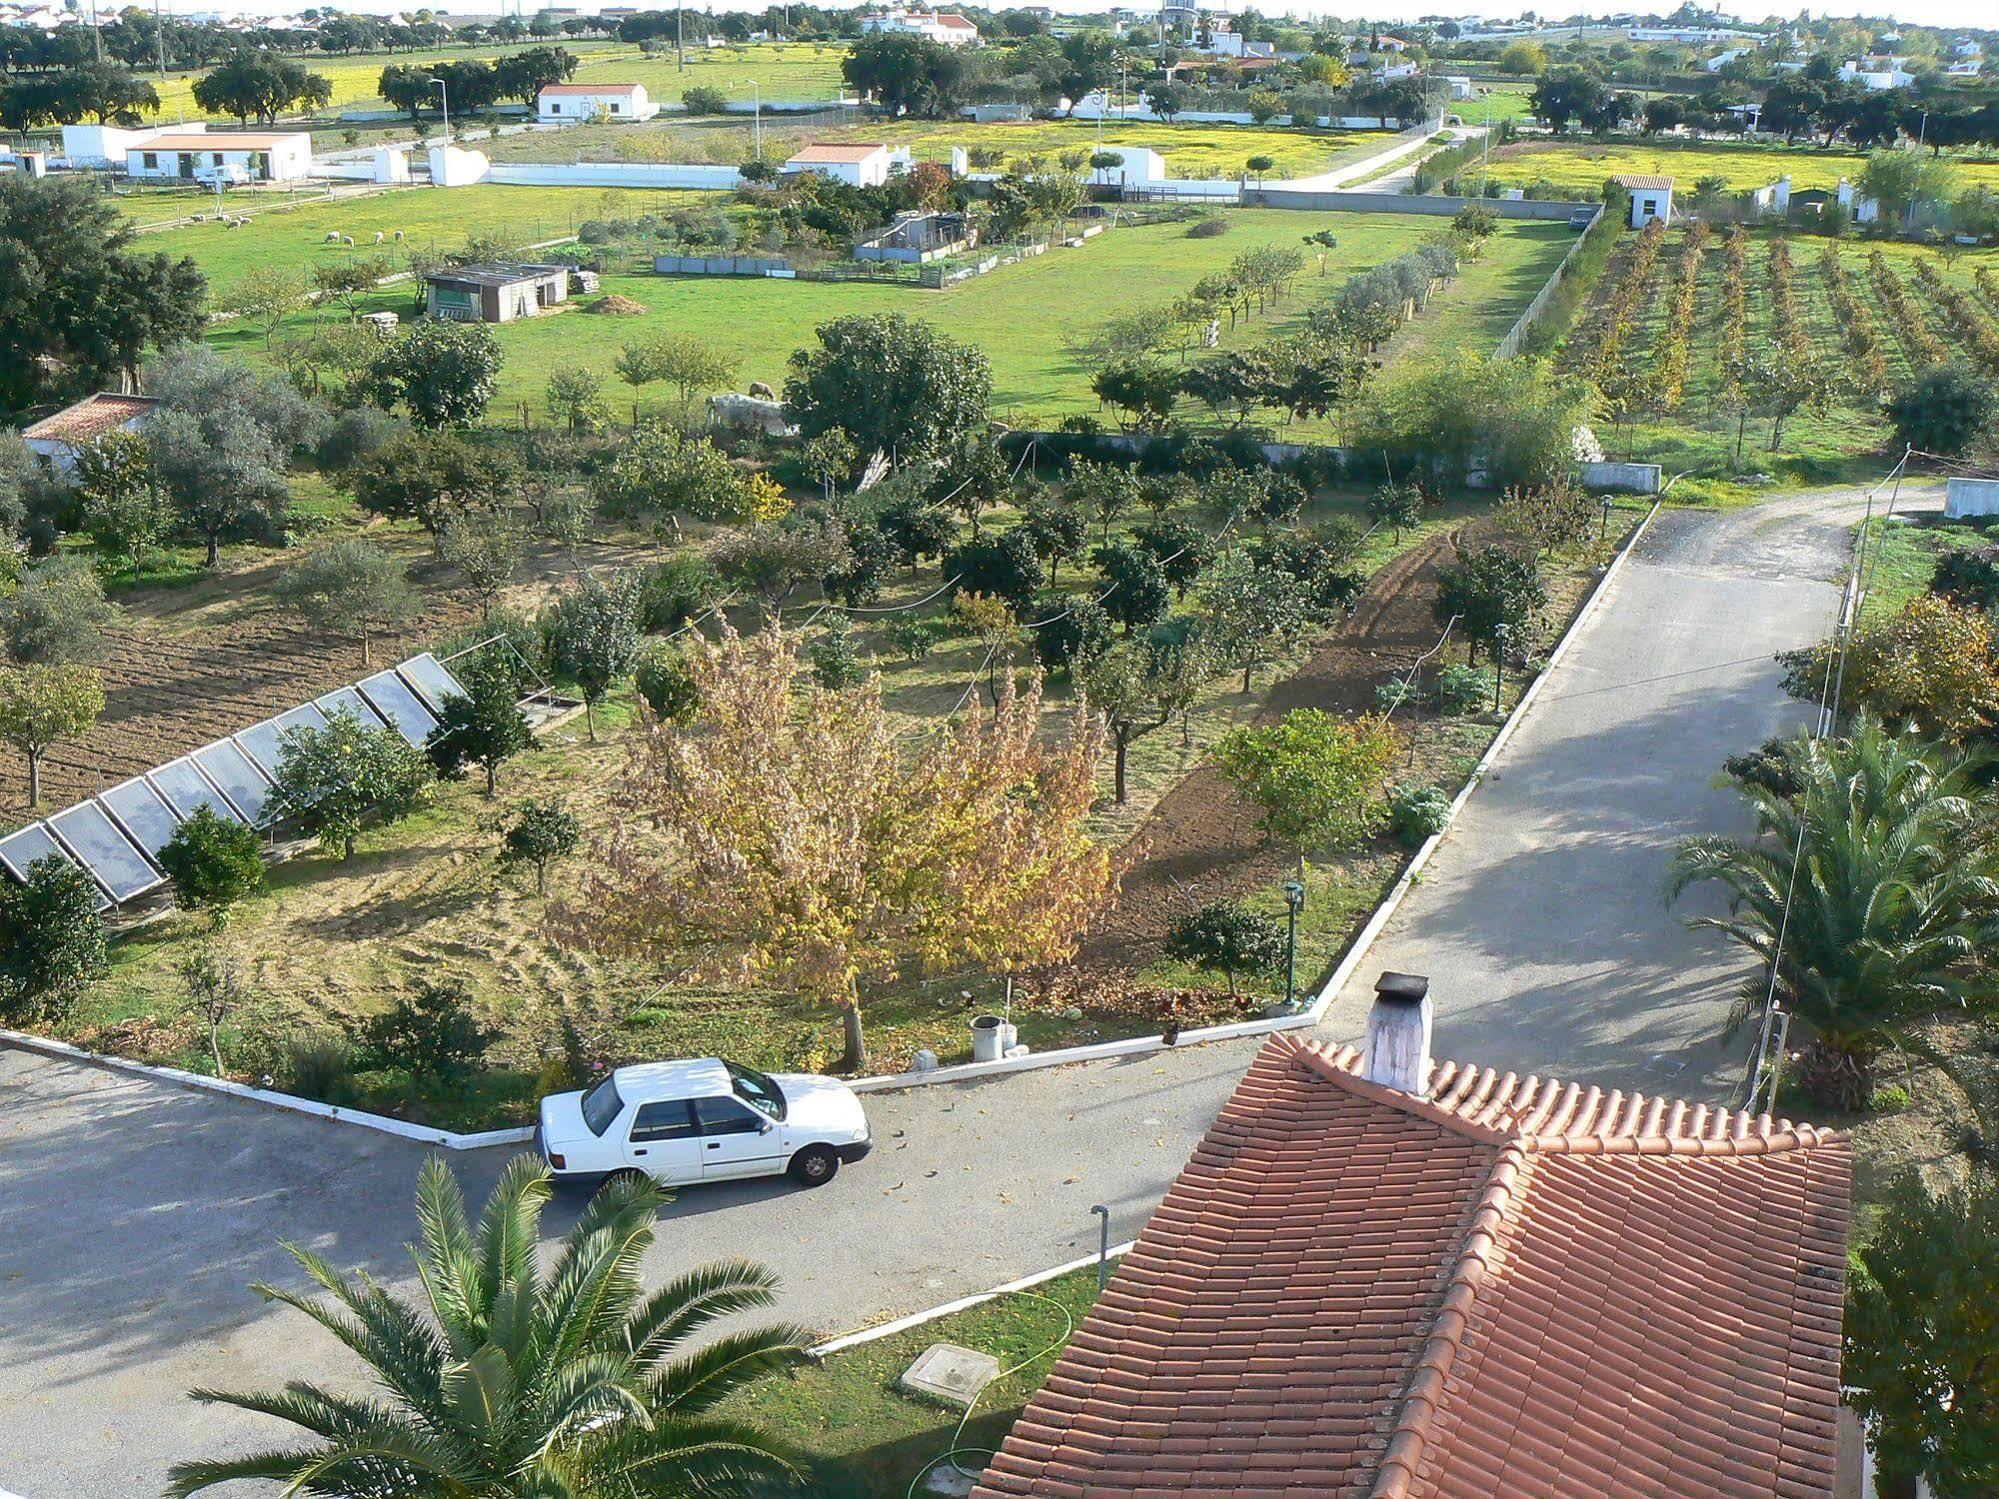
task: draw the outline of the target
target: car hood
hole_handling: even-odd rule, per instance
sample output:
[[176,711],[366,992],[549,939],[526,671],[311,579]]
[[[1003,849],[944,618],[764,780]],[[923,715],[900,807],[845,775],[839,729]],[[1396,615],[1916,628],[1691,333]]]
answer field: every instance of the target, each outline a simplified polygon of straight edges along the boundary
[[845,1085],[817,1075],[778,1074],[774,1078],[786,1100],[786,1125],[791,1128],[832,1134],[845,1133],[858,1138],[867,1135],[866,1119],[859,1097]]
[[540,1127],[544,1145],[557,1150],[565,1144],[595,1139],[583,1118],[581,1104],[583,1094],[579,1091],[545,1096],[540,1103]]

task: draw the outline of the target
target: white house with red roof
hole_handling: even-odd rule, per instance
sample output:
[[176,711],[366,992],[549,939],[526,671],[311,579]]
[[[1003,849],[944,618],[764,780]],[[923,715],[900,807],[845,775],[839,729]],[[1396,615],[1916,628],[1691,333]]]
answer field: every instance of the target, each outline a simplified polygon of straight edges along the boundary
[[885,183],[894,171],[908,168],[911,158],[907,148],[891,148],[885,143],[852,143],[812,142],[785,162],[783,170],[787,173],[810,172],[857,187],[877,186]]
[[26,446],[44,460],[53,471],[65,475],[72,472],[81,449],[115,432],[139,432],[150,420],[158,404],[152,397],[98,392],[29,425],[20,434]]
[[174,128],[124,145],[124,165],[129,177],[151,180],[214,181],[219,174],[224,181],[297,181],[312,175],[312,137],[307,131],[183,131]]
[[644,84],[636,82],[557,83],[544,87],[537,96],[537,119],[544,123],[574,123],[592,121],[645,121],[657,117],[660,105],[651,99]]
[[917,35],[944,45],[957,46],[979,43],[981,37],[976,26],[961,13],[898,9],[862,16],[861,23],[862,34],[894,34]]

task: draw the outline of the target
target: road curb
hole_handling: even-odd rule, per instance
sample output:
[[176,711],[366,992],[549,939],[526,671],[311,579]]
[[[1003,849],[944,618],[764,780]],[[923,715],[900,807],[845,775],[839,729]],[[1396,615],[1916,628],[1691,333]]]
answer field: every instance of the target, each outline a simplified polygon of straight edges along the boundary
[[[1178,1035],[1172,1049],[1273,1034],[1317,1025],[1380,935],[1541,693],[1543,687],[1595,611],[1664,502],[1658,498],[1621,547],[1451,803],[1444,827],[1422,844],[1356,936],[1311,1004],[1295,1013],[1187,1030]],[[0,1030],[0,1044],[67,1062],[94,1066],[192,1090],[225,1094],[241,1100],[345,1125],[361,1127],[446,1150],[463,1151],[530,1143],[536,1131],[528,1126],[471,1133],[447,1131],[173,1068],[95,1052],[68,1043],[9,1030]],[[857,1093],[884,1093],[936,1085],[978,1082],[1056,1066],[1150,1055],[1170,1048],[1162,1034],[1057,1049],[994,1062],[972,1063],[856,1079],[849,1084]]]

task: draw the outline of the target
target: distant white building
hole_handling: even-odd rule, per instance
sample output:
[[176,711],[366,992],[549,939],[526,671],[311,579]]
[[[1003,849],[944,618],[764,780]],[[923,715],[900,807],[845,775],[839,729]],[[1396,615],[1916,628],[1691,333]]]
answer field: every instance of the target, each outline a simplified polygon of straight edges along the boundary
[[1981,76],[1983,58],[1974,56],[1961,59],[1952,63],[1945,71],[1945,76],[1951,78],[1973,78]]
[[861,20],[862,34],[900,34],[917,35],[945,45],[955,46],[979,43],[980,35],[975,25],[961,14],[950,12],[928,12],[917,10],[892,9],[885,12],[864,15]]
[[51,469],[64,476],[73,471],[79,453],[85,447],[117,431],[138,432],[152,417],[158,401],[148,397],[109,393],[91,395],[27,427],[20,433],[26,446],[45,460]]
[[1275,56],[1275,44],[1270,42],[1247,41],[1240,33],[1228,28],[1225,22],[1217,21],[1211,28],[1208,42],[1194,49],[1211,56],[1243,58],[1270,58]]
[[212,181],[296,181],[311,175],[312,153],[310,132],[164,131],[125,147],[125,170],[130,177],[151,180]]
[[1740,29],[1711,27],[1632,27],[1626,32],[1628,40],[1636,42],[1691,44],[1755,39],[1755,33]]
[[1421,70],[1419,64],[1412,62],[1398,62],[1384,65],[1374,70],[1374,78],[1384,82],[1417,76]]
[[584,84],[555,84],[544,87],[537,96],[537,119],[545,123],[573,123],[579,121],[647,121],[659,115],[659,105],[651,100],[644,85],[636,82],[605,82]]
[[1474,87],[1471,77],[1462,75],[1449,75],[1444,80],[1449,90],[1449,95],[1452,100],[1468,100],[1474,96]]
[[1879,91],[1908,86],[1914,83],[1914,75],[1901,66],[1907,59],[1893,56],[1850,60],[1841,64],[1837,74],[1843,81],[1856,82],[1868,90]]
[[1752,53],[1754,48],[1740,47],[1725,50],[1705,60],[1702,65],[1705,71],[1717,73],[1728,64]]
[[1954,55],[1960,58],[1974,58],[1982,56],[1982,46],[1980,42],[1974,39],[1967,38],[1958,41],[1954,48]]
[[813,142],[786,161],[783,170],[787,173],[810,172],[858,187],[882,185],[897,168],[907,169],[911,159],[907,148],[891,148],[885,143],[845,143]]

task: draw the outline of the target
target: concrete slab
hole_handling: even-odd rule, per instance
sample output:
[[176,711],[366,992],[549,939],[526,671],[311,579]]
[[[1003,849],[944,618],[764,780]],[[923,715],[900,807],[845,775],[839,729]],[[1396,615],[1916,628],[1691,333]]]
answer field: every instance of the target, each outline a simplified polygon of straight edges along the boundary
[[899,1383],[905,1392],[949,1403],[968,1406],[983,1388],[999,1375],[999,1361],[992,1356],[955,1344],[940,1342],[928,1347],[901,1377]]

